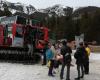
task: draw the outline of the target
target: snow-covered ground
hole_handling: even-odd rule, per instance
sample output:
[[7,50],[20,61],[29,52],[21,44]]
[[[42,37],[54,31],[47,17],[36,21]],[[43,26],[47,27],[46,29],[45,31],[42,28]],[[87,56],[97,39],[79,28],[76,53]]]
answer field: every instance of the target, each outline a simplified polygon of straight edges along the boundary
[[[56,75],[55,73],[55,77],[48,77],[47,72],[48,74],[48,68],[45,66],[41,66],[41,64],[30,65],[26,65],[19,63],[12,63],[0,62],[0,80],[60,80],[59,78],[60,70]],[[84,80],[100,80],[100,60],[99,62],[100,58],[100,54],[99,53],[97,54],[91,53],[90,60],[90,73],[89,75],[85,75]],[[77,77],[77,72],[74,58],[72,64],[74,64],[73,68],[72,66],[71,69],[71,80],[74,80],[75,77]],[[64,80],[65,80],[65,74],[64,76]],[[62,66],[60,66],[59,71],[61,67]],[[65,69],[65,73],[66,75],[66,71]]]
[[100,53],[91,53],[90,58],[90,59],[95,60],[100,60]]

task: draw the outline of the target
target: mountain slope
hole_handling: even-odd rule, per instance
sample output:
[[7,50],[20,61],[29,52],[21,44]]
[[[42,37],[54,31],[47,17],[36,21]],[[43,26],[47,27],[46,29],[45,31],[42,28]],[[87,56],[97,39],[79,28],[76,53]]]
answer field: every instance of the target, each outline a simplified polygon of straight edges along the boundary
[[78,16],[80,14],[87,12],[88,13],[92,13],[98,10],[100,10],[100,8],[95,6],[89,6],[85,7],[81,7],[75,10],[73,13],[74,16]]
[[53,15],[62,16],[66,16],[64,15],[68,14],[69,9],[72,13],[73,9],[71,8],[66,6],[60,5],[58,4],[51,7],[49,7],[45,9],[37,9],[33,6],[31,5],[27,5],[20,3],[12,3],[5,0],[4,1],[0,1],[0,10],[4,10],[4,7],[10,8],[9,9],[13,14],[17,12],[20,12],[28,14],[33,14],[35,12],[44,13],[48,14],[52,16]]

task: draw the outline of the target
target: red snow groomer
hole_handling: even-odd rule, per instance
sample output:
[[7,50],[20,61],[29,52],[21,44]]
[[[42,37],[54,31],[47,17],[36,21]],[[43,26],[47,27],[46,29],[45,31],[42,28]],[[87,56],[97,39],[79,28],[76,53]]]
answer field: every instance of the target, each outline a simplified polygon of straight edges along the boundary
[[29,24],[27,26],[26,22],[27,24],[27,19],[23,17],[19,16],[12,16],[14,17],[9,17],[1,18],[0,29],[0,58],[6,59],[25,60],[31,58],[35,59],[34,55],[35,53],[35,51],[40,50],[41,50],[45,47],[46,41],[47,43],[49,38],[48,36],[48,32],[49,32],[48,28],[44,27],[37,26],[33,26]]

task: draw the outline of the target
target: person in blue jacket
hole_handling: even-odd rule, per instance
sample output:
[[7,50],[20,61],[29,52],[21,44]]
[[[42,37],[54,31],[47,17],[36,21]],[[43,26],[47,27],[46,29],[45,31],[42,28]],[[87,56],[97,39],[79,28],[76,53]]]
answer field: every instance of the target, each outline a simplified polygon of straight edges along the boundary
[[53,73],[52,73],[54,65],[54,55],[51,49],[51,45],[49,45],[47,50],[46,51],[46,58],[49,62],[50,60],[50,65],[48,73],[48,76],[50,76],[54,77]]

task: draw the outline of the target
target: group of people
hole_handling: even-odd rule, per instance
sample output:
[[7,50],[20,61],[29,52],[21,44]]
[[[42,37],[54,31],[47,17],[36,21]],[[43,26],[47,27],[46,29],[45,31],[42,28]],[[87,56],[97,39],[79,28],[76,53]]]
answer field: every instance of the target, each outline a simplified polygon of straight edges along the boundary
[[[77,49],[74,55],[74,58],[75,56],[77,66],[78,76],[78,77],[74,79],[76,80],[80,80],[80,78],[84,78],[84,74],[89,74],[89,58],[90,52],[90,48],[89,48],[87,43],[83,44],[83,42],[82,42],[78,45],[80,45]],[[80,72],[81,69],[81,74]]]
[[[54,70],[60,67],[58,66],[61,64],[60,79],[63,80],[64,70],[65,66],[67,67],[66,76],[66,80],[70,80],[70,66],[72,65],[71,63],[72,59],[71,54],[72,54],[72,50],[71,48],[72,46],[70,45],[71,41],[63,41],[60,43],[55,44],[49,43],[48,43],[45,49],[45,51],[43,55],[44,56],[43,59],[43,65],[49,64],[48,65],[49,69],[48,72],[48,76],[54,77]],[[76,60],[77,70],[78,74],[77,78],[74,79],[76,80],[81,80],[79,79],[84,78],[84,74],[89,74],[89,60],[90,50],[87,43],[82,44],[84,43],[82,42],[78,45],[81,45],[76,49],[76,53],[75,51],[74,56]]]

